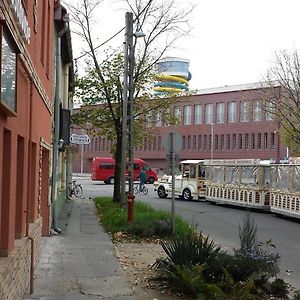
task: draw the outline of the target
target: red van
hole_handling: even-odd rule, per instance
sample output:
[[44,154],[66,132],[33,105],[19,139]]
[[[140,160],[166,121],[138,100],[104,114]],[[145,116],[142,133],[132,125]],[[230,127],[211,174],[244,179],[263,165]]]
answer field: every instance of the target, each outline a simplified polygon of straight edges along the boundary
[[[107,157],[95,157],[94,159],[93,157],[92,170],[91,179],[94,181],[104,181],[104,183],[109,184],[113,184],[114,182],[114,177],[115,161],[113,158]],[[134,159],[134,180],[136,181],[137,180],[142,168],[146,169],[147,178],[147,182],[152,183],[158,179],[157,174],[157,173],[150,168],[151,167],[146,164],[146,162],[141,159],[136,158],[138,159]]]

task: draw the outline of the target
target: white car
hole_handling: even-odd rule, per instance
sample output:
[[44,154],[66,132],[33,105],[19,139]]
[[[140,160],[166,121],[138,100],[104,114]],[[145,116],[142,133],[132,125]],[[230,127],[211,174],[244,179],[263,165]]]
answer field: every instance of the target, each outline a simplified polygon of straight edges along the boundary
[[158,196],[161,198],[167,198],[168,196],[172,191],[172,176],[170,175],[166,175],[165,173],[165,175],[158,179],[158,181],[155,181],[154,184],[154,190],[157,191]]

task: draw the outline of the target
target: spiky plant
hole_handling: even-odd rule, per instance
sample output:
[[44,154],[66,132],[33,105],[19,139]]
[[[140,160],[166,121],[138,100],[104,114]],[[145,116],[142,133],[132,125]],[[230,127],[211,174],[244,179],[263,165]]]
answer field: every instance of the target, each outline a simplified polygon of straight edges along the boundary
[[256,243],[256,239],[257,227],[254,222],[254,220],[250,215],[250,211],[247,211],[246,215],[243,221],[243,224],[239,226],[240,249],[241,254],[242,253],[246,253],[250,251],[255,247]]

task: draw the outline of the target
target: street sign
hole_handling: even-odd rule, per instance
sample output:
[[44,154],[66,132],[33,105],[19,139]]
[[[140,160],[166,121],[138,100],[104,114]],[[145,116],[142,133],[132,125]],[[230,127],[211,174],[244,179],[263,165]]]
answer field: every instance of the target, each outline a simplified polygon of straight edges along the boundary
[[73,133],[70,137],[70,142],[74,144],[85,145],[83,144],[88,144],[90,143],[90,139],[88,135],[80,135]]
[[[181,151],[182,147],[182,135],[176,132],[170,132],[169,133],[165,133],[163,137],[163,144],[165,152],[168,153],[172,150],[173,152],[177,152]],[[172,133],[173,137],[173,149],[171,149],[171,133]]]

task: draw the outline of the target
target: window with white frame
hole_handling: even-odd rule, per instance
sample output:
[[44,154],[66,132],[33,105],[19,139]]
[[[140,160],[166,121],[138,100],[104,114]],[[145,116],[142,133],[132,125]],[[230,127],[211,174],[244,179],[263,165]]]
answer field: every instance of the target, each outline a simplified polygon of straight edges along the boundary
[[202,105],[200,104],[198,104],[194,106],[194,124],[196,125],[198,124],[202,124]]
[[240,104],[240,122],[248,122],[249,120],[249,102],[247,101],[242,101]]
[[254,102],[253,100],[253,121],[261,121],[262,119],[262,113],[261,102],[259,100],[255,100]]
[[161,127],[162,123],[161,114],[161,112],[157,112],[156,117],[155,115],[156,120],[155,125],[157,127]]
[[224,103],[217,103],[216,107],[217,113],[216,119],[217,118],[216,122],[219,123],[224,123],[224,107],[225,107]]
[[233,123],[236,122],[237,118],[237,104],[234,100],[234,102],[229,102],[228,105],[228,121],[229,123]]
[[181,123],[181,111],[180,107],[175,107],[174,110],[174,116],[178,118],[178,121],[180,125]]
[[269,100],[271,101],[266,102],[266,119],[267,121],[271,121],[274,120],[274,115],[275,105],[273,100]]
[[205,104],[205,122],[206,124],[210,124],[213,123],[213,104]]
[[191,125],[191,106],[184,106],[183,119],[184,125]]

